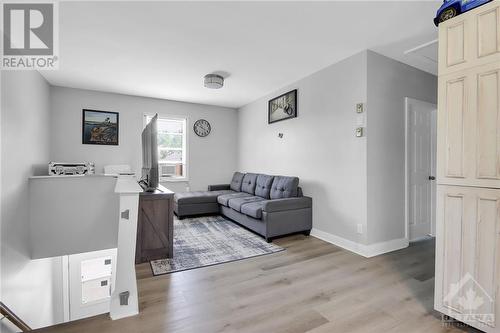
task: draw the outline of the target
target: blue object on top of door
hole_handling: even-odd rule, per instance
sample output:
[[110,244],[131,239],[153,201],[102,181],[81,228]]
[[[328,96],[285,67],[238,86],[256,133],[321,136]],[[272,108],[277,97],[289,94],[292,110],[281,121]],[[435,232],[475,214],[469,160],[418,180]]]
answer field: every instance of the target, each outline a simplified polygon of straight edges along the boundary
[[445,21],[467,11],[474,8],[489,2],[493,0],[445,0],[441,6],[438,10],[434,19],[434,22],[437,27],[440,22]]

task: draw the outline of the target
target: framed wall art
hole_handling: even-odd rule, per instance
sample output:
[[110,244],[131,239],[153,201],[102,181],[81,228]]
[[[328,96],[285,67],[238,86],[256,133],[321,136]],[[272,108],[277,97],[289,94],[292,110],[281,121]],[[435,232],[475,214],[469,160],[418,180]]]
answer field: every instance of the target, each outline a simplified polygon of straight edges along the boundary
[[82,144],[109,145],[119,145],[119,113],[117,112],[103,111],[84,109],[82,111]]

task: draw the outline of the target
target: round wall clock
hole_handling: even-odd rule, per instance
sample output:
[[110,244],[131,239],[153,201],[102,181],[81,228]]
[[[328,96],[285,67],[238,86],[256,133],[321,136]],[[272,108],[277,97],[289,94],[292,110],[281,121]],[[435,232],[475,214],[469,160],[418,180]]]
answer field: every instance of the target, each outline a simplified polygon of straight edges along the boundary
[[200,119],[195,122],[193,127],[194,131],[197,135],[201,137],[205,137],[209,135],[211,131],[211,126],[209,122],[207,120],[203,119]]

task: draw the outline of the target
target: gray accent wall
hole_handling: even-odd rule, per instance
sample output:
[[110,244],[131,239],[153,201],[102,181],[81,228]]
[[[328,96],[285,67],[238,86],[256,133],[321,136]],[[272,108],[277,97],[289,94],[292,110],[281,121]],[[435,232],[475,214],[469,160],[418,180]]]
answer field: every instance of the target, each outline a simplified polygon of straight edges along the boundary
[[31,248],[31,258],[36,259],[82,253],[117,248],[120,205],[120,197],[115,191],[117,179],[113,177],[94,175],[82,177],[55,177],[51,176],[41,177],[34,177],[29,179],[30,242]]
[[[437,77],[371,51],[367,50],[346,59],[261,98],[239,109],[238,128],[239,139],[238,164],[240,170],[245,171],[298,176],[305,195],[313,197],[313,229],[324,232],[351,242],[368,245],[404,238],[405,223],[404,208],[405,178],[405,96],[436,103],[437,95]],[[267,100],[293,89],[298,89],[298,118],[267,124]],[[354,137],[358,119],[354,108],[359,101],[365,103],[365,132],[362,138]],[[283,133],[283,139],[278,138],[278,133]],[[358,234],[358,224],[363,231]]]
[[[238,158],[239,170],[276,175],[298,176],[305,195],[313,197],[313,227],[320,230],[357,242],[365,243],[364,236],[356,233],[356,225],[366,223],[366,174],[366,138],[355,138],[354,133],[356,119],[355,104],[366,100],[366,52],[362,52],[313,74],[279,90],[269,94],[239,109],[238,127],[239,141]],[[268,100],[292,89],[298,89],[298,118],[267,124],[267,106]],[[283,133],[283,138],[278,138],[278,133]]]
[[38,166],[45,171],[49,157],[50,115],[49,85],[37,71],[0,71],[1,79],[1,224],[1,300],[33,328],[40,327],[62,322],[63,318],[62,299],[62,257],[34,260],[30,260],[28,182],[28,177],[40,173]]
[[436,104],[437,100],[437,77],[374,52],[368,50],[367,95],[367,114],[368,124],[367,131],[368,145],[367,149],[368,193],[368,243],[374,243],[405,237],[405,96]]
[[[139,176],[142,165],[141,134],[143,127],[143,115],[157,113],[161,116],[187,117],[189,174],[189,182],[171,182],[163,183],[164,186],[174,191],[198,190],[206,190],[209,184],[229,183],[236,167],[237,131],[237,113],[235,109],[213,106],[149,98],[60,87],[51,87],[52,113],[51,111],[52,128],[50,141],[51,145],[50,160],[68,162],[82,160],[96,162],[96,173],[102,173],[105,164],[130,164]],[[83,145],[81,136],[82,108],[119,112],[119,146]],[[192,130],[193,123],[200,118],[208,120],[211,124],[211,133],[205,138],[198,137]]]

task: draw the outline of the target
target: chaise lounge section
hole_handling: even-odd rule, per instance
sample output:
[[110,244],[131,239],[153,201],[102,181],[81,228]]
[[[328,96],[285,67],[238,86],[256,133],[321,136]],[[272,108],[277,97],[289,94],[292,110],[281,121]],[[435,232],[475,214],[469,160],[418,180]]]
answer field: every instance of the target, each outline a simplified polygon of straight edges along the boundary
[[312,198],[303,196],[298,177],[276,176],[261,174],[235,172],[230,184],[216,185],[210,185],[207,191],[203,191],[176,193],[174,197],[174,212],[180,219],[188,216],[212,214],[220,214],[240,224],[264,237],[268,242],[277,237],[294,233],[302,233],[309,235],[312,225]]

